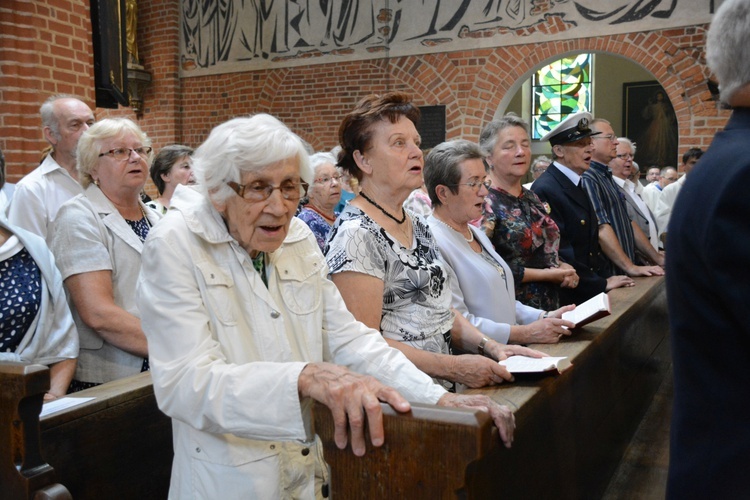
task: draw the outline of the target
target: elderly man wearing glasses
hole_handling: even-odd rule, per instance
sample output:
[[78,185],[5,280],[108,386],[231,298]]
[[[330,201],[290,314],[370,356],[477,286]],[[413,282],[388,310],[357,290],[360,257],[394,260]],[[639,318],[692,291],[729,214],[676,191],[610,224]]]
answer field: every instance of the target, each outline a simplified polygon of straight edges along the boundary
[[[633,161],[637,145],[627,138],[621,136],[618,140],[616,157],[609,162],[609,167],[612,173],[613,180],[621,190],[625,197],[627,213],[633,222],[649,240],[655,250],[659,250],[659,243],[657,227],[653,215],[648,207],[636,190],[636,183],[629,179],[636,167]],[[636,238],[641,236],[634,230]]]
[[[663,275],[664,256],[656,251],[651,245],[648,238],[630,218],[627,212],[625,198],[613,180],[608,164],[613,159],[617,157],[618,140],[609,122],[603,119],[596,119],[591,122],[591,128],[597,135],[592,138],[593,147],[590,168],[581,177],[581,182],[589,197],[598,219],[598,235],[602,250],[611,262],[610,273],[623,272],[629,276],[656,276]],[[636,250],[646,258],[641,260]],[[638,265],[642,262],[649,265]]]

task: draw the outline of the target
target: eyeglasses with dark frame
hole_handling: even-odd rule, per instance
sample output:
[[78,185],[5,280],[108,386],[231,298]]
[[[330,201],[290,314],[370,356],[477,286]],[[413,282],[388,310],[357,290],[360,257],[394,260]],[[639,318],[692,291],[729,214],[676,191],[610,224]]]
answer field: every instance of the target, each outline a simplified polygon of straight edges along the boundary
[[456,187],[464,185],[468,186],[476,192],[480,191],[479,190],[482,184],[488,191],[493,183],[490,178],[486,178],[482,180],[477,180],[465,183],[460,183],[452,185],[448,185],[448,187]]
[[128,160],[133,152],[137,153],[141,158],[146,158],[151,152],[153,148],[146,146],[136,148],[115,148],[105,152],[98,155],[98,157],[107,156],[111,156],[117,161]]
[[240,197],[249,202],[261,202],[266,200],[270,197],[274,190],[278,189],[285,200],[292,201],[297,201],[301,198],[306,195],[309,185],[303,181],[293,181],[289,180],[282,183],[281,185],[277,186],[261,182],[255,182],[246,185],[242,185],[231,181],[227,183]]

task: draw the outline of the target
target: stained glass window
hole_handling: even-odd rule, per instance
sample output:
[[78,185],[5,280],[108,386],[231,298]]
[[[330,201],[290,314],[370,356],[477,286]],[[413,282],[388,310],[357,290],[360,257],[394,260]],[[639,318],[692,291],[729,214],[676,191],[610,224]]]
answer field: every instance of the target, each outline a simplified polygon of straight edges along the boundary
[[539,139],[552,129],[569,114],[591,110],[591,78],[592,54],[580,54],[574,57],[564,58],[541,68],[532,77],[532,139]]

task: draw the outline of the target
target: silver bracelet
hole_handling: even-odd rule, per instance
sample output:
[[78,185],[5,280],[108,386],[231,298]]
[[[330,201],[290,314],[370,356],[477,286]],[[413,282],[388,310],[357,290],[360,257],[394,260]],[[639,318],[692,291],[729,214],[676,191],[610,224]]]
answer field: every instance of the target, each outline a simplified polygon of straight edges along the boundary
[[487,343],[490,339],[488,337],[484,336],[478,345],[477,350],[478,354],[484,356],[485,356],[485,347]]

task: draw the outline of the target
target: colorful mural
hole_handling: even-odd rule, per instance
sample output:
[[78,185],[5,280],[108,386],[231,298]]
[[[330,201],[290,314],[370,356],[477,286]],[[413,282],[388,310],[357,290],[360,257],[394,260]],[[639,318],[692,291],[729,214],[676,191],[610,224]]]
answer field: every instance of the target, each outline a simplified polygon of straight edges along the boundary
[[700,0],[509,0],[182,0],[181,65],[183,76],[332,62],[343,60],[375,58],[498,46],[693,25],[710,21],[713,3]]

